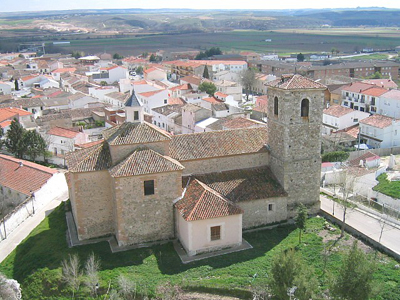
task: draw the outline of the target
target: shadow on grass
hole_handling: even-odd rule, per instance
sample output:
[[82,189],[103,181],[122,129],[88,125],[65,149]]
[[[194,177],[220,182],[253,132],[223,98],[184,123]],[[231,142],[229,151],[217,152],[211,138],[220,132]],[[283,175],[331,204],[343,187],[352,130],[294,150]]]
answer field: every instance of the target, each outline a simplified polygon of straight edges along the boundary
[[252,249],[207,259],[187,264],[182,264],[179,257],[175,251],[171,242],[166,244],[116,253],[112,254],[108,242],[102,242],[95,244],[69,248],[66,241],[66,225],[64,204],[62,204],[45,219],[0,265],[1,270],[21,282],[29,275],[39,269],[43,268],[56,269],[60,267],[63,259],[67,258],[69,254],[78,254],[83,263],[92,251],[101,259],[101,270],[110,270],[121,267],[142,265],[145,259],[153,255],[156,257],[158,268],[162,274],[173,275],[201,266],[207,265],[213,268],[223,268],[238,263],[250,260],[264,255],[289,235],[296,228],[292,226],[279,227],[273,230],[255,232],[244,234],[244,238],[252,245]]

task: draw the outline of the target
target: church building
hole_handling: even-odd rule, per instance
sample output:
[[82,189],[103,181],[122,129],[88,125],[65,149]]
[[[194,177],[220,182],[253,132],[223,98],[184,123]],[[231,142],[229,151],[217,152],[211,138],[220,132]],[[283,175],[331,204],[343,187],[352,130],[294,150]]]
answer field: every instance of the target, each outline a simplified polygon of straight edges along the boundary
[[252,128],[177,135],[172,135],[151,124],[144,121],[141,105],[133,92],[126,104],[127,122],[108,129],[103,132],[105,140],[91,147],[69,153],[66,159],[68,167],[67,177],[73,216],[79,240],[83,240],[114,235],[120,247],[178,238],[188,256],[242,244],[242,230],[285,220],[294,216],[299,203],[304,203],[312,214],[319,211],[320,152],[322,116],[325,86],[299,75],[285,75],[270,83],[268,90],[268,128]]

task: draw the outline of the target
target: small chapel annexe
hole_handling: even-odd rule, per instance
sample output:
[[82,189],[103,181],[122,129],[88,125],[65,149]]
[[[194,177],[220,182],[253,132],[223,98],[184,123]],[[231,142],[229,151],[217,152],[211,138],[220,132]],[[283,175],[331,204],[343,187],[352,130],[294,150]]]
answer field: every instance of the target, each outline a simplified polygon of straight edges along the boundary
[[91,147],[73,152],[67,155],[68,174],[67,175],[73,216],[79,239],[83,240],[105,236],[115,236],[119,246],[133,245],[178,238],[189,256],[242,244],[242,229],[255,227],[285,220],[294,215],[296,204],[303,203],[313,212],[319,211],[320,145],[320,130],[325,86],[299,75],[286,75],[270,83],[268,97],[273,100],[267,105],[271,117],[267,128],[251,128],[178,135],[173,136],[153,125],[143,121],[141,103],[133,93],[127,101],[127,122],[104,131],[104,141]]

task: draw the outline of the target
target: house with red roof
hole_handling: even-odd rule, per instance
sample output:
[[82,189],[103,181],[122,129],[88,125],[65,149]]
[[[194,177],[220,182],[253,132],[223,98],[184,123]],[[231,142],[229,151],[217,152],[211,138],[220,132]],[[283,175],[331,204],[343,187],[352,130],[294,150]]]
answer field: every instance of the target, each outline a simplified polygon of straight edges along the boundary
[[151,110],[154,108],[163,106],[167,104],[168,104],[168,98],[172,96],[171,92],[168,90],[162,89],[158,89],[160,90],[155,90],[147,92],[143,92],[139,94],[136,93],[138,99],[143,105],[144,112],[148,114],[151,114]]
[[55,169],[49,168],[32,162],[6,155],[0,154],[0,201],[3,205],[0,211],[0,217],[4,220],[0,229],[0,241],[4,238],[26,219],[54,199],[65,200],[68,198],[68,189],[64,174],[59,172]]
[[393,147],[400,146],[400,119],[397,119],[382,115],[376,114],[360,121],[360,131],[361,143],[364,143],[374,148],[388,148]]
[[148,68],[143,71],[143,75],[145,80],[154,81],[159,80],[157,81],[162,81],[167,79],[167,72],[164,70],[160,68],[155,67],[152,67]]
[[49,142],[48,150],[52,152],[54,156],[59,157],[63,157],[67,153],[75,150],[75,144],[83,144],[89,142],[88,134],[82,132],[77,129],[73,128],[66,128],[57,126],[50,129],[47,133],[47,139]]
[[323,119],[322,134],[331,134],[340,130],[343,130],[358,124],[362,120],[369,117],[369,113],[364,112],[338,105],[332,105],[323,111]]
[[30,121],[33,114],[23,109],[9,107],[11,108],[0,108],[0,126],[5,134],[8,130],[10,126],[12,121],[15,119],[20,122],[23,127],[24,123]]
[[395,89],[391,89],[393,90],[388,91],[380,96],[377,103],[377,107],[376,109],[377,113],[391,117],[400,119],[400,90]]

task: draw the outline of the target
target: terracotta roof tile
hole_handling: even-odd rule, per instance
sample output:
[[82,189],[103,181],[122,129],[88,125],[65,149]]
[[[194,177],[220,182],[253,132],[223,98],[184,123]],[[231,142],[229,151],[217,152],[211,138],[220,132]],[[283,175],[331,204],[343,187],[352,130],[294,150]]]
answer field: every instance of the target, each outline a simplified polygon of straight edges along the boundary
[[76,136],[80,133],[74,130],[60,127],[52,127],[48,132],[49,135],[53,135],[57,136],[64,137],[72,139],[76,137]]
[[222,103],[223,101],[218,99],[215,97],[205,97],[207,98],[203,98],[202,101],[204,101],[214,104],[218,103]]
[[384,88],[380,87],[373,87],[363,91],[362,94],[371,96],[378,97],[388,92],[388,90]]
[[207,132],[190,134],[178,135],[173,136],[170,145],[170,156],[179,161],[191,160],[204,158],[217,157],[250,153],[255,153],[263,151],[267,151],[265,147],[267,143],[267,128],[260,128],[242,129]]
[[117,177],[132,176],[158,173],[176,171],[184,169],[184,167],[177,161],[166,156],[164,156],[150,149],[138,149],[120,163],[110,169],[110,173],[112,177]]
[[[30,191],[36,191],[42,187],[57,171],[57,170],[42,166],[31,162],[5,155],[0,154],[0,185],[10,188],[26,195],[30,195]],[[22,166],[19,165],[22,163]]]
[[65,157],[69,172],[86,172],[99,171],[107,169],[111,167],[111,156],[108,145],[105,141],[103,143],[87,148],[67,153]]
[[377,114],[373,115],[358,122],[361,124],[363,124],[379,128],[385,128],[392,125],[392,122],[397,120],[390,117],[389,117],[382,115]]
[[333,105],[328,108],[323,110],[323,112],[324,114],[339,118],[350,113],[354,112],[354,110],[350,108],[348,108],[338,105]]
[[368,88],[374,87],[374,85],[360,82],[354,82],[342,88],[343,91],[347,91],[356,93],[360,93],[365,90],[370,89]]
[[367,161],[378,159],[380,158],[380,157],[373,153],[369,151],[367,151],[367,152],[360,156],[350,161],[349,164],[352,166],[359,166],[360,162],[360,160]]
[[187,82],[191,84],[198,85],[196,86],[200,85],[202,79],[200,77],[194,76],[186,76],[180,79],[181,83],[183,81]]
[[8,107],[6,108],[0,108],[0,122],[7,120],[8,120],[15,117],[20,116],[32,115],[33,114],[25,110],[18,108],[14,108]]
[[171,105],[179,104],[180,105],[185,105],[186,103],[186,101],[181,98],[177,97],[169,97],[168,100],[168,104]]
[[248,119],[242,117],[238,117],[231,120],[226,121],[223,125],[224,128],[229,129],[249,128],[258,127],[262,126],[266,127],[266,124],[263,124],[258,122],[254,120]]
[[298,74],[293,74],[295,75],[282,75],[281,78],[275,80],[268,83],[266,84],[269,86],[287,90],[298,89],[326,89],[326,86],[318,82],[316,82],[310,79],[305,77]]
[[124,123],[103,131],[103,135],[107,141],[111,145],[124,145],[146,143],[162,141],[166,141],[171,139],[170,135],[156,126],[146,122],[142,123],[132,123],[126,122]]
[[243,214],[243,210],[239,207],[225,198],[220,194],[198,180],[196,179],[190,181],[185,194],[182,199],[177,202],[175,206],[179,212],[186,221],[192,221],[203,220],[240,214]]
[[[213,173],[201,175],[195,175],[194,177],[218,192],[227,199],[235,203],[273,197],[282,197],[287,195],[283,188],[274,176],[271,170],[267,167],[259,168],[244,169]],[[183,185],[185,182],[185,177],[184,179]]]
[[140,93],[141,96],[147,97],[151,97],[165,90],[161,89],[159,90],[152,91]]

